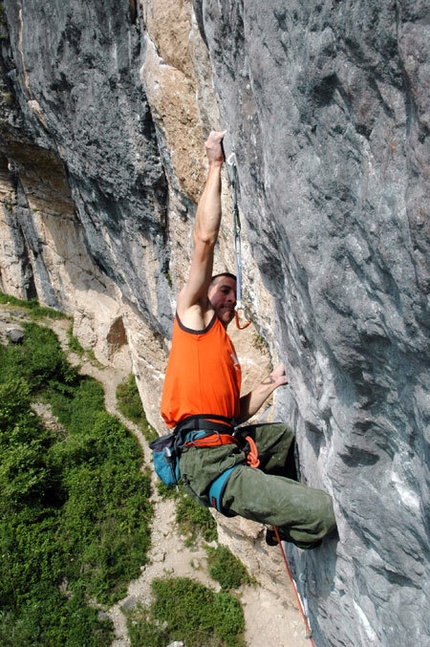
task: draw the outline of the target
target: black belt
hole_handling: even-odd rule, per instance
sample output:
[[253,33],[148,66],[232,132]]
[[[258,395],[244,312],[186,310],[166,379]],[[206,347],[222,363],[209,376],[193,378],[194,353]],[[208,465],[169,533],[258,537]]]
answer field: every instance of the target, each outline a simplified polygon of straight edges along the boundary
[[220,428],[226,427],[226,433],[230,433],[232,434],[235,428],[234,420],[221,415],[211,414],[201,414],[189,416],[178,423],[175,428],[175,433],[179,434],[183,434],[184,432],[204,430],[207,431],[220,431]]
[[220,416],[216,414],[206,413],[205,413],[194,416],[189,416],[178,422],[175,428],[175,433],[181,444],[187,441],[185,439],[190,431],[224,431],[228,434],[233,434],[235,427],[233,419],[225,416]]

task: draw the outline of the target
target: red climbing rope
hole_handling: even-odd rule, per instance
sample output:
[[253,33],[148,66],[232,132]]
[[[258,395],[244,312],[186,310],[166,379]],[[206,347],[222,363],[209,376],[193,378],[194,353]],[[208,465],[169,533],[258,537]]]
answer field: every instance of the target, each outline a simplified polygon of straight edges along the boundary
[[278,529],[275,525],[273,528],[277,540],[280,547],[281,553],[286,567],[287,573],[291,582],[292,586],[298,605],[301,614],[305,625],[306,633],[306,638],[310,640],[310,644],[314,647],[316,647],[312,637],[312,632],[306,615],[303,606],[302,602],[298,593],[296,585],[291,572],[281,540]]
[[246,461],[248,465],[254,468],[259,468],[260,462],[258,455],[258,450],[255,441],[248,435],[244,437],[248,444],[248,450],[246,458]]

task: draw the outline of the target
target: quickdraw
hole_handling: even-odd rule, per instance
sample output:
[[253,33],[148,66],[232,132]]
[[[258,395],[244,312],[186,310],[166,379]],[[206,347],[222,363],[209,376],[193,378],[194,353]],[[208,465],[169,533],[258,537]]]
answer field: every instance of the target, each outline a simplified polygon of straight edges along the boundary
[[238,204],[238,183],[236,159],[235,153],[232,153],[227,160],[227,166],[230,184],[232,188],[233,216],[234,232],[234,246],[236,273],[237,292],[236,297],[235,318],[235,322],[238,329],[245,330],[251,323],[251,319],[241,326],[239,319],[239,310],[244,310],[242,303],[242,261],[241,238],[241,225]]

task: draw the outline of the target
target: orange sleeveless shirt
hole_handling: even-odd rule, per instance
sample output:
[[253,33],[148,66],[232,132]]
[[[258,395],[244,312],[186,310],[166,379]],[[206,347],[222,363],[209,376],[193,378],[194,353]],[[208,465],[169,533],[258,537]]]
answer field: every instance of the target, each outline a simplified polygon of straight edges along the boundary
[[184,327],[176,314],[174,321],[172,346],[167,367],[161,405],[161,414],[167,425],[173,427],[187,416],[210,413],[231,418],[239,417],[240,407],[241,370],[233,344],[224,327],[216,315],[204,331],[194,331]]

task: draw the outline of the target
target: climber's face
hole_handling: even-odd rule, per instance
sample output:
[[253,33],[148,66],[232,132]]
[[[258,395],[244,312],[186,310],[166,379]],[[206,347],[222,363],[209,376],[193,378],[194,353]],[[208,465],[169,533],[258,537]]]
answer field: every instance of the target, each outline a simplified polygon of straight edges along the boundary
[[236,280],[229,276],[220,276],[215,279],[214,283],[211,283],[208,294],[210,302],[222,324],[227,328],[228,324],[233,320],[235,312],[236,298]]

